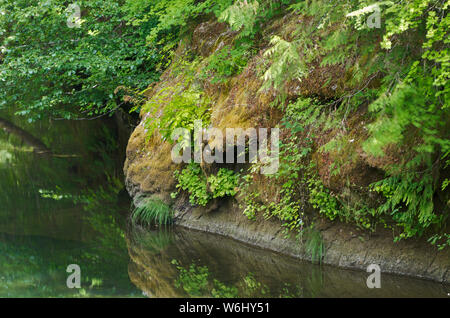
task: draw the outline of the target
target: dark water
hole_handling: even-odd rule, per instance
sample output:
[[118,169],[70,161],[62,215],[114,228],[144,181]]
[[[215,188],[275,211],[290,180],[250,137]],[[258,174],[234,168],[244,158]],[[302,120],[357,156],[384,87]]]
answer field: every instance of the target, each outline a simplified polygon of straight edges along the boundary
[[[52,154],[36,155],[20,136],[0,132],[0,297],[200,297],[415,297],[447,297],[447,287],[437,283],[397,276],[382,274],[382,288],[377,290],[366,288],[367,273],[343,270],[331,267],[314,265],[213,235],[177,228],[144,229],[138,226],[131,226],[126,219],[130,209],[130,201],[124,192],[122,165],[124,144],[119,141],[124,139],[113,121],[87,123],[58,123],[36,125],[20,122],[15,123],[38,138],[52,150]],[[68,274],[65,270],[69,264],[78,264],[81,269],[81,289],[70,289],[65,285]]]

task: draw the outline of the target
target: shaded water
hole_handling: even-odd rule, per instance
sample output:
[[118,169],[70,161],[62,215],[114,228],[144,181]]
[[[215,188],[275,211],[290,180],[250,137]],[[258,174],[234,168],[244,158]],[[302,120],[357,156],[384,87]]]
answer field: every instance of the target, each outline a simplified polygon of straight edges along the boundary
[[[405,297],[417,296],[432,297],[445,297],[449,291],[441,284],[416,279],[382,274],[382,289],[376,290],[366,288],[367,273],[351,271],[315,265],[256,248],[219,236],[176,228],[145,229],[127,224],[126,220],[130,207],[130,200],[124,193],[122,167],[124,145],[117,142],[120,138],[116,126],[110,122],[93,123],[53,123],[51,127],[15,122],[40,140],[52,150],[52,155],[36,155],[20,137],[0,132],[0,297],[196,297],[200,296],[213,297]],[[70,289],[66,287],[68,264],[77,264],[81,266],[82,289]]]
[[276,253],[246,245],[231,239],[206,233],[179,228],[144,230],[135,227],[132,233],[127,233],[127,242],[131,259],[129,270],[130,278],[134,284],[144,291],[146,295],[153,297],[332,297],[446,297],[447,293],[446,286],[428,281],[393,275],[381,274],[381,289],[370,289],[366,287],[367,272],[344,270],[329,266],[319,266]]
[[[118,130],[113,121],[103,121],[94,123],[79,123],[55,122],[43,125],[13,122],[46,144],[52,153],[38,154],[18,134],[8,134],[0,130],[0,297],[37,297],[142,296],[142,292],[131,283],[128,277],[129,258],[124,238],[125,218],[123,214],[129,210],[130,205],[127,197],[123,195],[122,167],[121,156],[122,146],[118,144],[119,136]],[[68,264],[78,264],[81,268],[82,289],[69,289],[66,285]]]

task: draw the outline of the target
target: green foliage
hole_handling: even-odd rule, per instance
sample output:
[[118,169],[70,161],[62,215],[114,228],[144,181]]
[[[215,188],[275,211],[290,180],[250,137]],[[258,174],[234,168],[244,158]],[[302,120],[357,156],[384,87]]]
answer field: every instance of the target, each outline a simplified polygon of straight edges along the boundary
[[204,206],[212,199],[228,196],[234,196],[237,192],[237,187],[239,178],[239,174],[225,168],[220,168],[217,174],[206,177],[199,164],[194,163],[189,163],[181,172],[177,171],[173,172],[176,179],[178,181],[177,188],[186,191],[188,191],[191,204],[196,204]]
[[[261,89],[274,88],[279,94],[274,104],[284,112],[283,126],[291,137],[285,139],[280,147],[280,171],[266,179],[279,185],[279,189],[269,201],[252,187],[255,164],[240,185],[244,214],[253,219],[261,211],[266,218],[277,217],[288,229],[301,231],[304,224],[303,205],[306,200],[325,217],[354,223],[363,228],[372,230],[389,216],[402,231],[398,239],[422,235],[431,227],[438,231],[446,226],[449,214],[448,203],[443,211],[436,211],[436,192],[445,190],[449,183],[446,175],[438,182],[440,172],[446,169],[450,148],[448,100],[449,96],[448,11],[449,3],[435,0],[398,2],[385,1],[377,3],[380,10],[381,28],[370,28],[366,22],[369,15],[374,12],[372,3],[362,0],[339,2],[320,0],[296,1],[219,1],[214,5],[208,2],[178,1],[160,1],[149,16],[158,16],[159,25],[151,31],[150,42],[172,48],[180,37],[175,31],[189,30],[188,20],[213,13],[238,33],[234,43],[220,49],[208,59],[203,75],[213,75],[213,83],[222,82],[241,71],[250,57],[264,22],[280,13],[286,14],[286,6],[297,13],[301,13],[302,25],[286,39],[274,33],[264,56],[266,66]],[[314,132],[345,126],[345,120],[349,113],[362,105],[369,105],[371,122],[368,126],[369,137],[363,144],[364,151],[371,156],[384,156],[388,146],[406,147],[411,151],[399,162],[385,166],[386,178],[372,185],[371,189],[384,195],[386,201],[375,209],[361,200],[355,202],[341,193],[333,193],[324,186],[315,173],[315,166],[309,163],[314,146]],[[148,127],[151,134],[158,128],[166,139],[176,127],[192,128],[192,119],[203,116],[208,104],[198,90],[184,87],[169,93],[162,91],[162,99],[170,99],[175,95],[161,115],[161,100],[155,99]],[[323,68],[334,66],[343,67],[345,74],[344,92],[328,104],[318,99],[300,98],[288,104],[283,100],[289,81],[301,81],[316,67],[318,60]],[[219,179],[232,176],[206,177],[199,168],[191,165],[176,174],[180,188],[189,192],[191,202],[203,205],[216,196],[233,195],[235,179],[225,182],[229,185],[218,192]],[[318,150],[322,153],[344,151],[347,140],[339,132],[334,139]],[[341,166],[346,162],[333,162],[330,169],[333,176],[339,175]],[[326,115],[331,113],[328,105],[335,105],[333,116]]]
[[279,184],[280,189],[272,199],[266,202],[262,202],[260,193],[251,189],[253,174],[258,169],[258,164],[254,164],[250,169],[250,174],[243,177],[243,181],[240,186],[243,202],[244,214],[250,219],[255,219],[257,213],[263,211],[265,218],[275,217],[280,220],[287,230],[296,231],[301,231],[305,222],[301,192],[302,185],[301,181],[304,176],[305,165],[312,151],[312,140],[310,136],[301,139],[297,133],[303,132],[308,122],[300,120],[299,115],[293,108],[297,107],[301,108],[306,105],[310,105],[312,102],[309,98],[289,105],[285,112],[285,116],[282,121],[282,125],[285,130],[289,132],[290,136],[280,143],[280,149],[279,153],[280,159],[279,168],[276,173],[266,176],[266,182]]
[[[287,136],[280,147],[280,171],[264,180],[280,187],[269,200],[252,188],[255,165],[241,185],[245,213],[250,219],[262,212],[266,218],[275,217],[288,229],[301,231],[305,223],[303,205],[307,201],[328,219],[339,219],[372,229],[388,217],[402,230],[398,239],[423,235],[429,231],[445,240],[450,208],[447,194],[450,145],[449,69],[450,59],[448,52],[450,19],[448,15],[450,1],[430,0],[375,3],[380,7],[381,28],[370,28],[365,21],[373,11],[373,3],[366,0],[333,1],[323,0],[290,1],[254,0],[159,0],[151,2],[144,0],[111,1],[105,4],[92,0],[83,1],[81,27],[71,29],[65,24],[70,13],[64,3],[52,0],[44,3],[19,0],[0,0],[0,108],[7,108],[31,121],[46,117],[76,118],[107,114],[121,106],[124,93],[140,91],[156,80],[170,61],[175,48],[198,23],[215,16],[229,25],[237,34],[232,43],[219,49],[207,59],[202,76],[212,76],[212,83],[224,82],[241,71],[256,51],[266,46],[262,90],[273,88],[276,92],[275,104],[283,114],[282,124]],[[392,148],[409,150],[399,161],[382,167],[387,176],[369,188],[383,195],[385,201],[376,209],[361,202],[352,202],[341,194],[331,192],[321,183],[309,162],[313,152],[339,152],[345,149],[345,134],[338,132],[335,138],[319,149],[315,149],[313,132],[325,133],[329,129],[345,132],[349,113],[368,105],[368,137],[362,146],[367,156],[382,157]],[[202,120],[205,128],[210,122],[211,102],[198,85],[199,59],[181,59],[174,60],[173,74],[184,76],[184,83],[160,89],[142,108],[149,115],[145,123],[149,138],[157,132],[168,142],[175,128],[186,128],[192,132],[195,120]],[[189,192],[191,203],[204,206],[213,198],[235,195],[238,175],[221,168],[216,175],[206,176],[198,165],[191,164],[176,174],[179,189]],[[285,97],[290,82],[303,80],[319,66],[325,70],[336,67],[344,72],[332,101],[326,96],[300,97],[287,104]],[[270,20],[290,12],[297,14],[301,22],[296,30],[287,35],[270,34],[270,42],[261,32]],[[163,220],[156,216],[165,209],[157,206],[135,213],[141,217]],[[64,198],[58,190],[43,188],[41,194],[47,198]],[[0,153],[0,159],[4,164],[12,158],[10,146]],[[339,175],[343,161],[331,163],[332,176]]]
[[243,36],[253,35],[255,32],[254,28],[257,21],[257,17],[260,6],[259,2],[255,0],[253,1],[246,1],[236,0],[234,4],[225,9],[219,16],[219,21],[223,21],[227,22],[234,31],[244,31],[240,34]]
[[204,297],[210,295],[216,298],[236,298],[238,295],[238,289],[234,286],[228,286],[216,279],[211,280],[211,276],[208,267],[204,266],[199,266],[194,263],[191,264],[188,269],[181,266],[177,260],[172,260],[172,264],[176,266],[180,276],[175,280],[175,285],[177,288],[181,288],[191,297]]
[[[388,97],[384,95],[370,105],[370,111],[377,113],[377,120],[369,126],[371,133],[371,137],[365,144],[365,151],[379,156],[383,155],[383,148],[390,144],[402,144],[407,131],[413,127],[420,129],[421,143],[414,147],[416,151],[423,154],[434,152],[435,148],[440,146],[445,150],[450,149],[450,142],[445,135],[446,123],[445,118],[439,117],[439,112],[435,112],[439,105],[429,105],[429,107],[423,107],[431,102],[426,79],[423,78],[420,85],[399,84],[393,93]],[[443,116],[447,112],[442,112]]]
[[440,223],[445,220],[439,218],[439,216],[435,214],[433,202],[433,197],[434,191],[432,177],[429,170],[422,173],[403,172],[399,175],[386,178],[371,185],[375,192],[382,193],[387,201],[378,208],[378,213],[390,213],[396,224],[404,229],[398,238],[407,238],[415,236],[421,236],[428,227],[433,224]]
[[284,6],[291,3],[293,1],[287,0],[276,1],[272,0],[237,0],[232,4],[217,14],[219,21],[227,22],[234,31],[239,31],[239,37],[243,38],[252,39],[261,31],[261,24],[274,16],[283,12]]
[[192,132],[194,129],[194,123],[197,119],[202,121],[203,126],[207,126],[210,119],[210,104],[209,100],[201,91],[193,89],[184,89],[180,84],[175,87],[168,87],[159,91],[143,108],[149,115],[145,125],[147,132],[146,137],[149,138],[157,131],[160,133],[164,140],[172,141],[171,136],[174,130],[178,128],[185,128]]
[[205,76],[209,73],[213,73],[213,79],[210,81],[213,83],[223,83],[230,77],[241,72],[247,64],[248,58],[250,54],[249,50],[246,46],[232,47],[228,45],[217,51],[208,58],[208,63],[202,72],[204,72],[203,76]]
[[277,196],[273,201],[263,201],[260,199],[261,195],[259,192],[250,190],[252,174],[244,176],[240,188],[242,199],[241,208],[243,208],[243,213],[249,219],[253,221],[258,213],[262,212],[265,218],[268,219],[272,217],[275,217],[281,221],[286,230],[297,231],[301,231],[304,223],[304,215],[302,210],[303,204],[297,199],[298,195],[295,190],[293,181],[289,180],[280,187],[282,187]]
[[307,180],[309,192],[309,203],[321,213],[329,219],[333,220],[340,215],[340,205],[338,200],[336,196],[332,195],[328,189],[326,189],[320,180],[316,178],[311,178]]
[[[228,45],[222,48],[209,57],[208,64],[204,70],[207,73],[213,73],[212,83],[224,82],[231,76],[239,73],[247,64],[248,59],[255,54],[254,41],[261,30],[261,25],[268,19],[282,12],[282,7],[292,1],[284,1],[258,0],[248,1],[236,0],[234,3],[227,6],[222,6],[222,10],[215,11],[219,21],[227,22],[233,31],[238,31],[238,34],[234,41],[233,46]],[[287,55],[279,54],[277,49],[267,55],[273,54],[279,55],[284,59],[292,60],[292,49]],[[274,65],[273,70],[278,69]],[[266,74],[268,78],[271,73]],[[283,63],[278,63],[279,67]],[[278,47],[280,50],[285,48]],[[284,71],[288,71],[287,67]]]
[[152,8],[143,18],[136,22],[137,24],[146,23],[151,20],[156,18],[157,22],[157,26],[148,34],[147,41],[153,46],[161,50],[165,59],[161,61],[160,67],[166,67],[170,61],[170,57],[173,50],[177,45],[182,36],[189,28],[190,23],[195,20],[213,13],[218,16],[225,9],[232,4],[233,0],[206,0],[202,1],[190,0],[158,0]]
[[71,13],[67,3],[54,0],[47,1],[3,0],[0,3],[1,12],[0,17],[0,108],[12,108],[16,114],[26,116],[30,121],[46,117],[72,118],[81,116],[86,117],[111,112],[120,104],[121,94],[114,89],[119,86],[142,89],[159,78],[155,68],[160,58],[157,51],[149,51],[146,45],[146,35],[155,24],[154,19],[150,19],[137,28],[128,24],[130,16],[138,16],[147,8],[148,4],[139,9],[129,5],[134,0],[101,2],[93,0],[87,0],[80,3],[82,17],[80,28],[69,28],[66,23]]
[[278,171],[274,174],[268,176],[269,182],[271,178],[276,182],[281,182],[280,199],[274,202],[270,202],[267,207],[266,216],[274,216],[281,220],[288,230],[292,230],[301,231],[305,222],[303,210],[304,205],[302,201],[301,192],[299,185],[299,181],[302,177],[302,170],[307,159],[311,152],[311,141],[308,137],[303,140],[303,144],[299,147],[300,141],[296,133],[304,129],[295,122],[287,120],[283,122],[285,128],[291,131],[291,137],[286,141],[281,143],[279,155],[281,160]]
[[172,223],[172,219],[173,213],[171,208],[166,204],[160,200],[159,199],[147,199],[134,209],[132,212],[131,218],[134,223],[142,223],[148,225],[152,224],[165,225]]
[[175,179],[178,181],[177,188],[189,192],[189,199],[192,204],[196,204],[204,206],[211,200],[211,193],[208,192],[207,187],[207,183],[205,175],[203,174],[199,165],[194,163],[190,163],[180,172],[175,170],[174,175]]
[[301,79],[307,71],[305,61],[299,56],[298,48],[294,43],[284,40],[278,36],[273,36],[270,43],[273,46],[264,53],[265,58],[271,61],[271,64],[265,72],[263,77],[264,81],[263,89],[272,87],[278,91],[286,81],[294,79]]
[[[450,20],[443,12],[449,6],[449,2],[439,3],[430,0],[422,2],[411,2],[404,6],[394,5],[388,10],[394,17],[386,22],[386,31],[381,46],[386,49],[391,50],[398,36],[410,30],[416,30],[421,34],[425,34],[422,46],[423,54],[419,56],[413,56],[414,60],[403,68],[404,77],[393,84],[394,88],[388,93],[382,93],[370,106],[369,110],[375,114],[376,120],[370,126],[371,137],[365,142],[364,149],[375,156],[383,156],[385,146],[392,145],[411,147],[411,135],[415,137],[412,155],[399,164],[389,167],[387,178],[373,185],[375,190],[384,194],[387,202],[378,208],[380,213],[390,212],[393,218],[404,231],[397,238],[406,238],[414,236],[420,236],[433,224],[437,229],[445,227],[449,214],[448,208],[439,214],[435,210],[434,195],[439,189],[436,183],[434,171],[445,168],[445,156],[450,149],[449,121],[450,115],[447,101],[449,96],[449,57],[445,40]],[[436,159],[440,157],[443,163],[441,167],[436,166]]]
[[252,179],[252,174],[247,174],[242,177],[242,181],[239,186],[240,192],[240,196],[242,197],[241,201],[240,208],[243,209],[243,214],[250,220],[255,220],[258,212],[264,211],[266,207],[261,204],[257,201],[260,196],[260,193],[256,191],[250,191],[250,187]]
[[441,235],[437,234],[435,234],[428,239],[428,241],[432,244],[437,246],[438,248],[438,250],[442,250],[445,248],[450,247],[450,234],[445,233]]
[[[449,214],[448,206],[440,211],[436,211],[435,201],[437,192],[446,189],[449,178],[443,178],[442,183],[438,184],[439,171],[446,169],[445,157],[450,148],[448,100],[449,90],[449,80],[448,27],[450,22],[447,13],[450,2],[434,1],[379,2],[381,28],[370,28],[365,21],[373,11],[371,3],[356,0],[338,3],[319,0],[311,0],[294,4],[290,8],[297,12],[312,17],[293,36],[289,42],[275,35],[272,39],[272,47],[266,51],[269,66],[264,77],[265,86],[282,91],[286,82],[306,76],[314,60],[320,58],[322,67],[337,65],[344,67],[350,78],[346,83],[349,88],[356,87],[351,93],[336,97],[336,101],[331,103],[343,108],[343,116],[333,121],[312,123],[316,130],[336,128],[339,120],[345,121],[348,112],[363,104],[368,104],[373,120],[368,126],[370,135],[363,147],[368,154],[375,156],[384,156],[386,147],[394,145],[410,149],[409,155],[403,157],[401,162],[385,167],[386,178],[371,186],[375,191],[386,194],[386,201],[377,208],[368,207],[363,203],[348,203],[339,195],[332,194],[312,175],[307,182],[310,190],[309,201],[324,215],[331,219],[338,218],[356,223],[364,228],[373,228],[377,222],[385,223],[385,216],[390,216],[402,232],[396,239],[422,235],[429,229],[439,230],[445,228]],[[289,111],[296,110],[299,119],[308,121],[309,113],[315,119],[322,107],[308,107],[309,102],[301,101],[282,110],[289,116]],[[339,151],[340,143],[335,139],[322,148],[322,152]],[[374,88],[366,88],[376,76],[380,80]],[[337,161],[333,166],[339,168]],[[341,16],[348,16],[346,21]]]
[[[307,218],[303,212],[306,201],[323,216],[331,220],[339,219],[343,221],[356,223],[361,228],[374,230],[377,222],[373,219],[381,213],[368,206],[363,201],[351,202],[340,194],[332,192],[325,187],[317,175],[315,164],[310,160],[314,145],[315,134],[327,122],[324,111],[324,107],[319,101],[309,98],[300,98],[283,108],[284,114],[281,125],[289,135],[280,144],[280,162],[279,169],[275,174],[266,177],[269,183],[277,182],[279,190],[273,201],[263,202],[261,193],[253,190],[251,184],[254,177],[250,174],[243,177],[244,181],[241,185],[244,213],[250,219],[255,219],[258,212],[263,212],[266,218],[276,217],[282,221],[287,230],[295,231],[302,235],[308,222]],[[379,219],[379,223],[385,220]]]
[[237,192],[236,188],[238,183],[239,178],[239,174],[237,174],[233,171],[225,168],[221,168],[216,175],[212,175],[207,178],[209,184],[209,188],[212,193],[214,199],[215,198],[227,196],[234,196]]

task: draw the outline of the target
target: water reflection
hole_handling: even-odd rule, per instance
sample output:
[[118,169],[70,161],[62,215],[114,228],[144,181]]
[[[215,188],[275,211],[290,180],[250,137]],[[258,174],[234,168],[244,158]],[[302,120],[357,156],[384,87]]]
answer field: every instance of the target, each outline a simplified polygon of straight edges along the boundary
[[[40,136],[41,140],[52,152],[38,153],[18,135],[0,131],[0,297],[102,297],[107,296],[134,297],[143,295],[129,280],[127,270],[129,259],[124,238],[125,218],[123,214],[129,210],[129,200],[123,200],[122,162],[117,159],[119,150],[124,146],[117,144],[117,131],[110,121],[100,121],[94,123],[54,123],[51,127],[15,122],[17,126],[24,127],[30,136]],[[69,289],[66,285],[67,274],[66,269],[69,264],[79,264],[81,268],[82,289]]]
[[233,240],[210,234],[179,228],[161,228],[148,231],[136,226],[127,233],[127,243],[130,256],[129,274],[132,281],[150,297],[418,297],[447,297],[444,286],[431,282],[385,274],[382,275],[382,289],[367,289],[366,282],[368,273],[338,269],[333,267],[315,265],[271,252],[251,247]]

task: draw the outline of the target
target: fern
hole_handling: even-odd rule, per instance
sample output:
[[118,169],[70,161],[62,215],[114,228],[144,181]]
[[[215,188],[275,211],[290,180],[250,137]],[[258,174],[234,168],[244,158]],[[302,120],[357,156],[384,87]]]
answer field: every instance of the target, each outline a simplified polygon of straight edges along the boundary
[[293,43],[287,41],[278,36],[273,36],[270,43],[273,46],[264,53],[264,57],[271,61],[271,64],[264,74],[263,78],[264,82],[262,89],[267,89],[272,87],[278,91],[286,81],[296,78],[300,80],[306,73],[307,69],[304,62],[299,55],[297,46]]
[[219,17],[219,21],[227,22],[234,31],[244,31],[240,36],[245,36],[253,34],[257,16],[260,6],[259,2],[255,0],[239,0],[222,12]]
[[375,183],[371,185],[372,189],[383,194],[386,198],[386,202],[378,208],[378,213],[391,214],[393,219],[399,226],[403,228],[403,232],[396,239],[421,236],[430,225],[438,222],[438,217],[434,212],[433,196],[434,192],[433,180],[430,171],[425,171],[424,175],[416,173],[404,173],[398,176],[392,176]]

